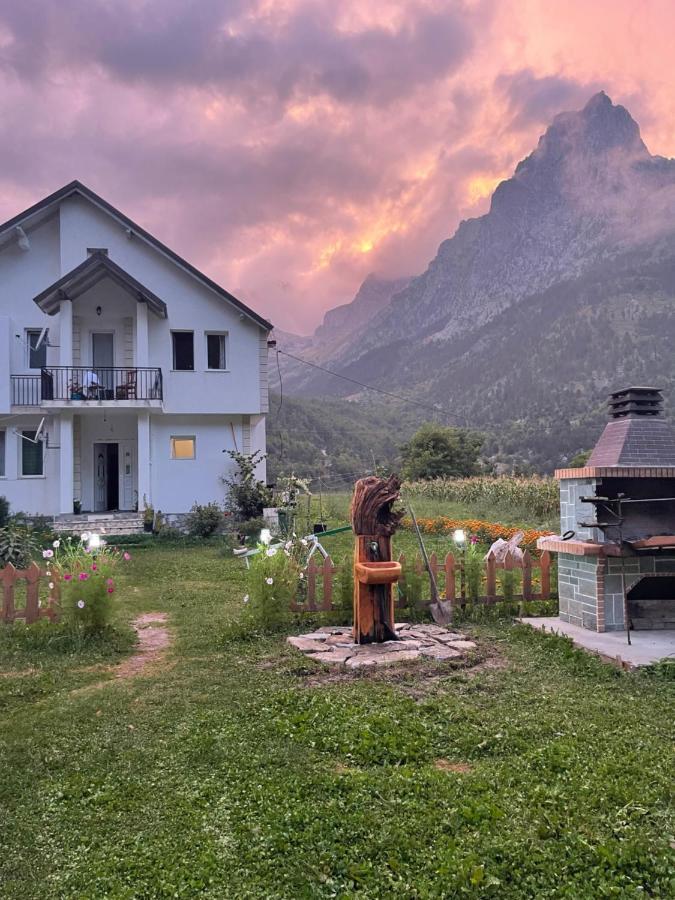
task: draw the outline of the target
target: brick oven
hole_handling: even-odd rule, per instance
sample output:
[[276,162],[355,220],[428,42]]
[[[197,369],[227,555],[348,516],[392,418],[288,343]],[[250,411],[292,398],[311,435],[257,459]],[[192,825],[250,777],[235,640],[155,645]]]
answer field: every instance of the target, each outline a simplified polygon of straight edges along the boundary
[[559,616],[563,621],[599,632],[635,629],[675,628],[675,433],[663,417],[661,390],[649,387],[634,387],[612,393],[609,400],[610,419],[584,468],[557,470],[556,477],[560,483],[560,508],[561,536],[540,539],[539,547],[558,553]]

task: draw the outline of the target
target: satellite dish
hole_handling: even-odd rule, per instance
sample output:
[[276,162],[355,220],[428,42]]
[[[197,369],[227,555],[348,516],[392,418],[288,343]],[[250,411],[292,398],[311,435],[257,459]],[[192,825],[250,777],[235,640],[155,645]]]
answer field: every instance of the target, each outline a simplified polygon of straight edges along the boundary
[[[48,332],[48,327],[44,327],[41,331],[35,344],[33,349],[37,351],[43,342],[47,338]],[[48,340],[47,342],[48,346],[49,344]]]
[[36,429],[34,438],[27,437],[24,433],[19,431],[15,429],[14,432],[15,434],[24,440],[34,444],[40,443],[41,436],[44,430],[45,420],[43,416]]

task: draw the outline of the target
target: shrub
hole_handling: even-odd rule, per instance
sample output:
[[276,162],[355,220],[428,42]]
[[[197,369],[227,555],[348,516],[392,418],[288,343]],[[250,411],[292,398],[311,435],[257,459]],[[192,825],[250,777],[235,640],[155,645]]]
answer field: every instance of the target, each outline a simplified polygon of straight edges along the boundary
[[81,543],[70,539],[54,542],[54,549],[43,550],[43,556],[62,577],[61,608],[64,620],[76,628],[92,632],[102,632],[108,625],[112,612],[112,597],[115,592],[114,572],[120,560],[129,561],[130,554],[104,546],[90,550],[85,543],[89,535],[84,534]]
[[25,527],[14,525],[8,525],[0,529],[0,568],[12,563],[17,569],[24,569],[29,566],[38,549],[38,543],[32,531]]
[[250,519],[237,524],[237,532],[244,539],[253,539],[254,544],[258,539],[261,531],[266,525],[265,521],[262,517]]
[[10,506],[9,502],[6,497],[0,495],[0,528],[4,528],[8,524],[10,511]]
[[216,532],[221,525],[223,520],[223,512],[220,506],[216,502],[212,502],[205,505],[193,504],[191,509],[186,518],[186,525],[188,532],[191,536],[196,536],[208,538]]
[[223,477],[222,481],[228,489],[229,501],[235,513],[244,520],[261,517],[265,507],[270,506],[272,501],[272,492],[265,484],[256,477],[255,470],[256,466],[266,457],[260,450],[251,455],[228,450],[228,455],[237,463],[238,471],[234,477]]
[[250,568],[247,573],[246,616],[247,621],[258,630],[265,632],[278,631],[287,625],[291,619],[290,606],[297,598],[301,573],[301,569],[291,541],[283,549],[260,546],[260,553],[252,558]]

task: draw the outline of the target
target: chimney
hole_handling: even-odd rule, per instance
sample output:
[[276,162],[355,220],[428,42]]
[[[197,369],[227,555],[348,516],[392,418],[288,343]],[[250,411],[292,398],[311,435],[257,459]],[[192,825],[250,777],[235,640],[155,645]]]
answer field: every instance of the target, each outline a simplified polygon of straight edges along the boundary
[[653,387],[630,387],[610,394],[609,401],[610,418],[586,465],[590,467],[668,467],[675,466],[675,434],[662,415],[663,400],[661,390]]

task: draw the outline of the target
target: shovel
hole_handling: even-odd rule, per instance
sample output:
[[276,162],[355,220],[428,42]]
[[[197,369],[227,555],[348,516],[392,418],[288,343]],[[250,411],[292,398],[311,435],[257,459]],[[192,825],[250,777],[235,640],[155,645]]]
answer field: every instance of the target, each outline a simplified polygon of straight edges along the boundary
[[430,564],[429,560],[419,527],[412,506],[409,509],[420,547],[423,559],[430,579],[431,595],[430,611],[433,619],[439,625],[445,626],[452,623],[452,604],[448,601],[444,601],[440,600],[435,576]]

